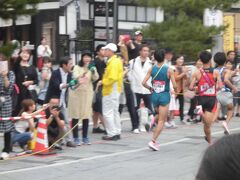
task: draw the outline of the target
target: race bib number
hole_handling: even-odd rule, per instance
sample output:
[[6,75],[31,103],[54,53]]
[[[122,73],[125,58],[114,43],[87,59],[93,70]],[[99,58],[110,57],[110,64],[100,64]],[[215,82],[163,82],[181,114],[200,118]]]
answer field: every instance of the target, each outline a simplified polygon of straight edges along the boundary
[[165,84],[166,86],[165,81],[162,81],[154,80],[153,84],[153,88],[156,93],[160,93],[165,91]]
[[207,84],[203,84],[205,85],[202,85],[200,89],[202,93],[203,91],[203,94],[208,95],[214,95],[216,93],[215,90],[215,86],[209,87],[209,85]]

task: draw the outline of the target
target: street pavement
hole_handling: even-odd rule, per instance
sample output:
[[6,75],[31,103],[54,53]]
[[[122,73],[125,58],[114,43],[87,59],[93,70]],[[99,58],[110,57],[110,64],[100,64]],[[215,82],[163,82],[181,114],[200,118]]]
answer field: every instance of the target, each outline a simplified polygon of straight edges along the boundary
[[[194,180],[202,157],[208,145],[203,137],[202,123],[189,125],[181,125],[177,119],[178,129],[165,129],[159,138],[160,150],[155,152],[151,150],[147,147],[147,143],[151,140],[152,133],[131,134],[131,127],[130,122],[126,113],[121,117],[124,120],[122,124],[123,128],[122,139],[118,141],[108,142],[101,140],[102,134],[92,134],[90,126],[89,136],[93,145],[80,146],[76,148],[70,148],[64,147],[64,150],[58,152],[56,155],[44,157],[35,156],[23,157],[14,160],[0,161],[0,180],[51,180],[55,179],[60,180],[66,180],[64,179],[75,180],[79,179],[86,180],[152,180]],[[215,123],[213,127],[213,137],[215,141],[223,136],[223,130],[220,123]],[[230,124],[231,133],[240,133],[240,118],[234,118]],[[3,141],[1,136],[0,141],[0,147],[2,148]]]

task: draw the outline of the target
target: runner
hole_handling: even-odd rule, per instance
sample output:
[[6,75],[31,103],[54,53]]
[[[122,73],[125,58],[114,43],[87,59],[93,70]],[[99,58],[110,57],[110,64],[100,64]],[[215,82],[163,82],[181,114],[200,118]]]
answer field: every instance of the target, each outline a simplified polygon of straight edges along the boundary
[[203,64],[203,68],[201,68],[194,73],[192,77],[192,79],[189,90],[193,90],[196,82],[197,82],[197,87],[199,96],[198,97],[198,103],[202,108],[203,113],[201,115],[203,119],[205,136],[206,141],[210,144],[212,143],[211,132],[211,126],[214,121],[214,114],[216,111],[216,85],[218,85],[221,80],[218,71],[211,68],[211,60],[212,56],[210,52],[206,51],[204,51],[200,53],[199,57]]
[[[171,79],[173,86],[173,87],[176,92],[176,84],[173,71],[169,66],[164,63],[164,50],[156,50],[154,54],[154,58],[157,62],[158,63],[151,68],[150,68],[145,78],[142,83],[145,88],[149,89],[150,92],[152,92],[152,102],[154,106],[155,110],[158,114],[158,123],[153,135],[152,141],[150,141],[148,145],[152,150],[157,151],[159,150],[159,146],[157,142],[156,141],[162,130],[168,114],[170,99],[170,79]],[[152,87],[147,85],[147,81],[151,78],[149,77],[152,77]]]
[[233,115],[234,106],[233,105],[233,95],[231,91],[232,89],[235,94],[237,92],[237,88],[232,84],[230,80],[232,76],[231,74],[231,70],[226,69],[224,66],[224,65],[226,61],[226,57],[224,53],[220,52],[219,52],[215,54],[214,59],[215,63],[217,64],[217,68],[216,69],[219,73],[220,74],[223,85],[223,86],[217,93],[217,99],[219,103],[218,102],[217,111],[217,115],[220,109],[220,106],[227,109],[227,116],[226,121],[224,121],[223,120],[222,125],[224,129],[224,134],[229,135],[228,123],[229,123]]

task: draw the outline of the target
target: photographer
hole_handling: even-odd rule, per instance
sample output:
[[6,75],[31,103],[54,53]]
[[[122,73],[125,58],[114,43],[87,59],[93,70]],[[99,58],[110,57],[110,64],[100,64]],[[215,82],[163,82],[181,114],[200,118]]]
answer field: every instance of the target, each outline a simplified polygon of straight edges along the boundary
[[[49,145],[51,145],[54,143],[64,135],[64,125],[65,127],[64,117],[60,110],[59,104],[60,100],[58,98],[52,97],[49,102],[49,108],[45,111],[46,113],[48,129],[48,135]],[[57,143],[54,147],[57,149],[58,149],[62,150],[61,146],[58,144]]]

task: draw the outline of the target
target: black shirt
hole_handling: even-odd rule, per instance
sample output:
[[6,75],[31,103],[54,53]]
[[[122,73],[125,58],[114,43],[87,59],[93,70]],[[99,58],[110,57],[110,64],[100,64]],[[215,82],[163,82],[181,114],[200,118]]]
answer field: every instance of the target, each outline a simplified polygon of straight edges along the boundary
[[94,82],[94,90],[96,87],[96,83],[97,85],[98,81],[102,80],[104,72],[105,72],[106,64],[104,61],[105,60],[102,60],[98,57],[96,57],[94,61],[94,63],[96,67],[97,71],[99,75],[99,79],[98,80]]
[[139,56],[139,53],[141,46],[142,45],[135,42],[133,42],[133,43],[135,47],[135,49],[131,49],[128,45],[128,47],[129,61],[133,59],[134,59]]
[[[52,122],[48,125],[51,126],[53,128],[58,128],[57,119],[56,121],[55,117],[53,117]],[[46,116],[47,120],[49,118],[51,114],[49,109],[47,109],[45,110]],[[62,113],[60,111],[59,116],[59,118],[62,120],[64,120],[64,117]]]

